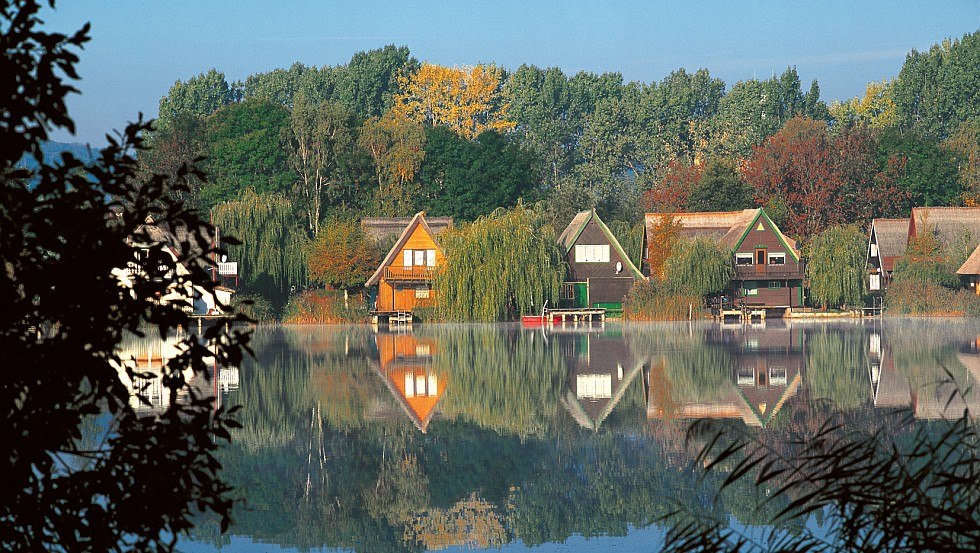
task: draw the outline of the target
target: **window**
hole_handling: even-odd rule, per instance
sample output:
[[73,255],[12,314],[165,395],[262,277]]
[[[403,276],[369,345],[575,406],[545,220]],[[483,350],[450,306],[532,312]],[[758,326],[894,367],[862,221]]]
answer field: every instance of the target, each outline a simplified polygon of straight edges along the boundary
[[873,291],[877,291],[881,289],[881,283],[880,274],[875,273],[869,275],[869,290]]
[[418,266],[425,266],[434,267],[436,259],[435,250],[417,250],[407,249],[403,251],[403,264],[405,267]]
[[433,248],[429,250],[426,250],[426,265],[430,267],[434,267],[436,260],[436,252]]
[[871,257],[878,257],[878,246],[876,243],[872,243],[870,247],[870,253]]
[[788,380],[787,376],[789,371],[784,367],[769,367],[769,379],[770,385],[777,386],[782,386],[787,384]]
[[768,253],[768,265],[785,265],[786,259],[786,254],[783,252],[777,252],[773,253]]
[[737,253],[735,256],[736,265],[743,266],[752,265],[753,261],[753,254],[749,253]]
[[415,297],[418,299],[426,299],[430,298],[430,289],[427,287],[419,287],[415,289]]
[[753,386],[755,383],[755,374],[753,369],[744,367],[738,368],[736,379],[738,386],[742,387],[749,386]]
[[783,283],[780,281],[769,281],[768,284],[768,288],[773,289],[778,289],[783,287]]
[[576,245],[575,250],[575,262],[580,263],[608,263],[610,259],[610,254],[609,245]]
[[407,267],[411,267],[413,264],[413,250],[407,249],[403,251],[403,266]]
[[574,291],[574,287],[572,283],[562,283],[560,289],[559,298],[563,300],[574,300],[575,296]]
[[426,265],[426,250],[414,250],[414,266],[422,266]]
[[756,229],[756,231],[764,231],[765,229],[764,224],[760,221]]
[[587,374],[583,375],[577,375],[576,382],[577,398],[596,399],[602,399],[611,398],[612,394],[612,377],[608,374]]
[[744,284],[743,295],[748,296],[758,296],[758,286],[755,282],[750,283],[748,282]]

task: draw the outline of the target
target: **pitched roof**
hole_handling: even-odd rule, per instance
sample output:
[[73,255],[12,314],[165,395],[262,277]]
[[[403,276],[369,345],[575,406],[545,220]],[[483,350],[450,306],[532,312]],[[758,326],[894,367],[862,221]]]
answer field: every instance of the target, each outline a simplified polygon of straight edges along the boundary
[[969,257],[957,271],[957,274],[964,275],[980,275],[980,246],[978,246]]
[[418,212],[408,223],[404,228],[399,237],[386,256],[373,275],[366,281],[365,286],[368,287],[378,284],[383,273],[384,268],[389,266],[393,262],[396,255],[400,251],[411,236],[416,227],[421,225],[430,236],[434,237],[437,235],[428,224],[424,216],[424,212]]
[[909,237],[921,235],[925,229],[932,229],[941,245],[945,247],[955,244],[965,236],[969,235],[969,245],[974,248],[980,241],[980,207],[913,207],[908,233]]
[[679,224],[678,235],[683,238],[692,239],[700,237],[706,237],[714,240],[724,249],[733,250],[738,247],[748,229],[761,217],[765,217],[771,224],[778,237],[792,250],[795,257],[799,258],[799,251],[796,241],[784,235],[768,217],[762,208],[755,208],[738,211],[722,212],[662,213],[649,213],[645,215],[647,237],[655,230],[655,226],[662,223],[664,217],[671,217],[675,223]]
[[907,246],[909,230],[909,218],[891,219],[880,218],[872,220],[872,225],[878,245],[879,254],[884,270],[892,271],[895,259],[904,255]]
[[[395,217],[393,218],[365,218],[361,220],[361,227],[367,235],[376,240],[380,240],[389,236],[397,236],[401,234],[414,217]],[[453,221],[452,217],[430,217],[425,219],[428,226],[436,235],[453,226]]]
[[638,278],[644,279],[642,272],[638,269],[622,247],[615,235],[610,230],[602,221],[596,213],[594,209],[577,213],[569,224],[560,235],[559,242],[564,249],[565,255],[569,252],[589,222],[594,219],[598,227],[605,235],[609,241],[610,245],[617,251],[625,262],[627,268]]

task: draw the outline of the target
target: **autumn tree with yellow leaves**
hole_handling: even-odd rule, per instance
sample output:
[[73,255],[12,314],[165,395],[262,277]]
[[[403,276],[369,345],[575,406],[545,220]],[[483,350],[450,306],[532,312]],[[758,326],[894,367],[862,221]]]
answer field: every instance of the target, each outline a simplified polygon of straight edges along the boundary
[[503,70],[493,65],[478,65],[470,67],[449,67],[424,63],[417,72],[399,77],[399,91],[391,111],[414,121],[435,126],[446,126],[465,138],[471,139],[488,130],[505,131],[514,128],[515,122],[508,119],[508,104],[502,95]]

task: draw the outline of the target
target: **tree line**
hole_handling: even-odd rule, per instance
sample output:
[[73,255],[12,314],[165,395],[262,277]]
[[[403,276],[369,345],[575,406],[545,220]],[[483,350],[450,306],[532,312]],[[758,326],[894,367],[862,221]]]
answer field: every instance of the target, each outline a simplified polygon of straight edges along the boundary
[[[160,117],[150,139],[154,148],[140,159],[147,172],[175,171],[181,160],[202,156],[208,182],[196,181],[184,199],[204,210],[215,210],[215,221],[262,244],[254,248],[259,253],[282,242],[316,239],[324,227],[366,216],[406,216],[423,209],[431,216],[453,216],[459,224],[517,204],[543,201],[559,231],[576,211],[595,207],[607,221],[635,226],[644,211],[714,211],[763,206],[788,235],[805,240],[834,225],[907,214],[911,207],[925,205],[975,205],[980,198],[980,102],[977,98],[980,34],[973,33],[956,40],[946,40],[924,52],[911,51],[897,78],[869,84],[864,96],[826,105],[815,80],[806,88],[793,67],[769,79],[750,79],[729,86],[704,68],[692,73],[680,68],[656,83],[625,82],[620,73],[566,73],[559,69],[523,65],[513,71],[492,64],[450,68],[416,60],[407,47],[391,46],[355,54],[346,65],[318,67],[298,64],[231,82],[217,69],[175,83],[160,103]],[[245,290],[281,296],[308,283],[304,259],[283,259],[271,265],[242,257]],[[275,223],[240,215],[278,201],[284,210]],[[310,248],[292,248],[301,257]]]

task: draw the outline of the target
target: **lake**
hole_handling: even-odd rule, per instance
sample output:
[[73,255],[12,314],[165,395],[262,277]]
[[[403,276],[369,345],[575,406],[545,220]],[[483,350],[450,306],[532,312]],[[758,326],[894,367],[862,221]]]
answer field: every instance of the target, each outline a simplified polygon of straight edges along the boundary
[[499,548],[510,551],[648,551],[658,549],[666,531],[661,517],[677,509],[707,516],[725,516],[746,529],[765,524],[772,513],[755,510],[755,488],[740,483],[717,497],[718,477],[702,478],[694,468],[698,445],[685,442],[687,425],[696,418],[711,418],[750,432],[778,448],[782,440],[815,432],[830,406],[845,413],[848,424],[867,429],[899,409],[909,412],[918,426],[980,406],[974,394],[947,404],[954,387],[950,375],[964,389],[980,380],[980,320],[875,320],[830,323],[769,321],[764,325],[724,326],[717,323],[619,324],[532,330],[516,325],[422,325],[408,331],[375,331],[366,326],[260,327],[252,340],[256,356],[238,368],[224,369],[212,387],[225,405],[240,404],[243,427],[221,454],[225,475],[243,499],[229,533],[221,535],[215,522],[206,518],[178,548],[182,551],[409,551]]

